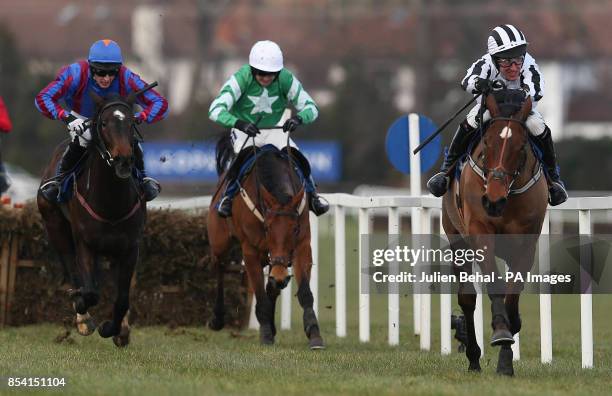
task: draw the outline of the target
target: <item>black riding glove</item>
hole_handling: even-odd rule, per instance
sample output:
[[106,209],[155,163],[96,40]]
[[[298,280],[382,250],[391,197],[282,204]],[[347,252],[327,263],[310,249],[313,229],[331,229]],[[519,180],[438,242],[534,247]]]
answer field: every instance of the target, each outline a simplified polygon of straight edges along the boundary
[[482,78],[478,77],[475,82],[475,87],[476,93],[483,93],[485,94],[489,92],[492,88],[493,83],[490,79]]
[[237,120],[234,125],[234,127],[240,130],[246,134],[250,137],[254,137],[260,133],[260,131],[256,125],[252,123],[246,122],[242,120]]
[[303,122],[300,116],[297,115],[287,120],[282,127],[284,132],[290,132],[294,131],[297,127],[303,123]]

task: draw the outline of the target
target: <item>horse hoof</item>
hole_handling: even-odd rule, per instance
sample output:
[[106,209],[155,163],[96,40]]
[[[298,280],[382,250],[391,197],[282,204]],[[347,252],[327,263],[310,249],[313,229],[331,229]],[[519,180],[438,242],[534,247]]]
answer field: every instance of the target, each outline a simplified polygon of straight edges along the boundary
[[215,317],[208,323],[208,327],[212,330],[215,331],[219,331],[224,328],[224,321]]
[[470,362],[469,366],[468,371],[478,373],[482,372],[481,371],[481,367],[479,363],[480,362]]
[[112,327],[112,322],[107,320],[107,321],[103,322],[98,328],[98,332],[100,336],[104,338],[108,338],[112,336],[116,336],[117,334],[113,331]]
[[502,375],[511,377],[514,376],[514,372],[513,367],[506,367],[502,368],[498,367],[496,372],[497,372],[498,375]]
[[[96,329],[96,324],[93,318],[88,314],[84,315],[77,315],[76,325],[77,331],[80,335],[85,336],[91,335]],[[83,316],[80,319],[79,316]]]
[[128,328],[122,327],[120,334],[112,337],[114,344],[118,347],[123,347],[127,346],[130,342],[130,329]]
[[513,350],[509,347],[502,347],[499,353],[498,360],[497,371],[496,369],[498,375],[512,376],[514,375],[513,364]]
[[320,337],[314,337],[309,340],[309,348],[312,350],[321,350],[325,349],[325,347],[323,339]]
[[515,343],[514,339],[511,332],[507,329],[496,329],[493,334],[491,339],[490,346],[510,345]]
[[273,326],[269,324],[264,324],[266,325],[261,325],[260,330],[260,341],[262,345],[273,345],[274,343],[274,337]]

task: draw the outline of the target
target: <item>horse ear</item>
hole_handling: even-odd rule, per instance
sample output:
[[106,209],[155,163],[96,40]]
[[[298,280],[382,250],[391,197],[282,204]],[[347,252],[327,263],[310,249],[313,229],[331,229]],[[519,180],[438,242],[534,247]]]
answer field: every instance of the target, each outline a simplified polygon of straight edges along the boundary
[[485,101],[486,106],[490,113],[492,118],[494,118],[499,117],[500,111],[498,106],[494,95],[487,95]]
[[104,99],[92,90],[91,89],[88,91],[89,95],[97,107],[100,107],[104,101]]
[[277,201],[271,193],[267,191],[267,189],[263,186],[261,186],[260,190],[262,194],[263,200],[267,207],[273,208],[278,206],[279,205]]
[[529,115],[532,109],[532,101],[531,96],[527,96],[527,97],[518,113],[519,117],[518,118],[523,121],[525,121]]

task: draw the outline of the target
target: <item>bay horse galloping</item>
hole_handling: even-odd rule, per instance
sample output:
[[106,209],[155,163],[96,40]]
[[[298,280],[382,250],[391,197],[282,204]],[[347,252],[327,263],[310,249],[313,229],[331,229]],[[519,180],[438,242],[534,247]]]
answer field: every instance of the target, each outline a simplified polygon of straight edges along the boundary
[[[224,325],[223,272],[222,258],[229,252],[233,238],[237,238],[240,244],[249,281],[256,298],[256,316],[260,325],[260,340],[262,344],[273,344],[276,331],[274,320],[276,301],[280,291],[290,282],[289,267],[292,266],[298,287],[297,298],[303,309],[303,325],[311,349],[323,349],[324,345],[313,306],[313,296],[309,285],[312,262],[309,215],[303,184],[285,150],[281,151],[271,146],[264,146],[255,156],[251,170],[243,179],[240,186],[240,199],[233,200],[232,217],[227,219],[219,217],[216,207],[224,187],[224,171],[235,155],[228,135],[222,137],[217,144],[217,170],[221,179],[209,209],[207,226],[213,261],[218,270],[218,291],[214,309],[214,316],[208,326],[214,330],[220,330]],[[270,269],[265,289],[263,268],[269,265]]]
[[[89,307],[97,305],[100,296],[99,285],[100,258],[104,256],[109,258],[116,273],[117,296],[114,305],[111,321],[106,321],[97,328],[103,338],[112,337],[117,347],[129,344],[129,326],[128,319],[130,283],[139,254],[139,243],[142,235],[146,217],[146,205],[141,188],[134,176],[134,147],[137,143],[133,105],[137,96],[156,85],[154,83],[124,98],[114,95],[104,99],[93,92],[89,92],[96,105],[95,117],[90,121],[92,139],[71,180],[72,196],[63,203],[51,202],[45,199],[39,189],[37,202],[51,245],[58,251],[61,262],[70,274],[73,288],[69,292],[76,315],[77,331],[82,335],[91,335],[97,326],[88,312]],[[53,176],[67,142],[63,142],[56,150],[43,175],[43,183]]]
[[[483,274],[496,273],[495,255],[504,259],[512,272],[520,272],[523,276],[533,267],[537,238],[540,233],[547,206],[548,190],[541,166],[531,146],[525,121],[531,110],[532,103],[523,90],[511,90],[503,87],[486,96],[485,102],[492,118],[481,127],[484,131],[479,142],[469,154],[466,165],[443,198],[443,227],[451,242],[452,248],[468,247],[476,249],[486,246],[483,261],[479,263]],[[519,310],[519,296],[523,286],[519,283],[513,283],[498,280],[487,284],[487,292],[491,300],[492,322],[493,331],[491,345],[501,347],[497,368],[497,372],[504,375],[513,375],[512,352],[513,335],[519,332],[521,325]],[[470,370],[480,371],[479,359],[481,352],[475,337],[474,316],[476,297],[474,285],[468,282],[459,284],[458,299],[466,319],[468,338],[466,351]],[[495,235],[505,234],[509,239],[495,246]],[[455,273],[472,270],[455,266]]]

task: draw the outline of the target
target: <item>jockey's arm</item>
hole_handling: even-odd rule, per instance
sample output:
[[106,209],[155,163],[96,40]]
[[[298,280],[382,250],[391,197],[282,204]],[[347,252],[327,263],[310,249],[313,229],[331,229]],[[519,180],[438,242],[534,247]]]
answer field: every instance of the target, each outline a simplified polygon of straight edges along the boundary
[[75,90],[73,89],[78,84],[79,72],[74,70],[76,63],[65,67],[60,70],[55,79],[36,95],[35,100],[35,107],[45,116],[54,120],[58,119],[63,120],[70,115],[60,106],[59,101]]
[[494,74],[490,63],[487,59],[487,54],[474,62],[468,70],[464,78],[461,83],[462,89],[469,93],[476,94],[477,90],[475,85],[478,78],[490,79],[494,77]]
[[308,124],[317,119],[319,111],[316,104],[310,95],[306,92],[298,79],[292,74],[289,71],[283,70],[279,76],[281,79],[281,83],[289,87],[287,95],[288,100],[291,102],[298,112],[297,114],[302,120],[303,124]]
[[238,72],[231,76],[229,80],[223,85],[219,93],[210,105],[208,115],[210,120],[226,128],[233,128],[238,120],[239,119],[230,112],[236,102],[239,100],[247,85],[244,74],[239,70]]
[[0,132],[7,133],[11,131],[12,129],[12,124],[6,107],[4,102],[2,98],[0,96]]
[[[138,96],[137,99],[138,104],[142,107],[142,111],[136,114],[135,117],[141,121],[152,123],[159,121],[167,117],[169,110],[167,99],[154,89],[149,89],[149,90]],[[130,92],[134,92],[142,89],[148,85],[140,77],[140,76],[126,69],[125,75],[121,76],[121,77],[126,79],[125,87],[130,87]]]
[[531,56],[527,55],[525,60],[525,64],[522,71],[522,83],[529,88],[529,93],[532,98],[532,108],[535,108],[537,104],[544,94],[544,87],[545,83],[542,75],[536,62]]

